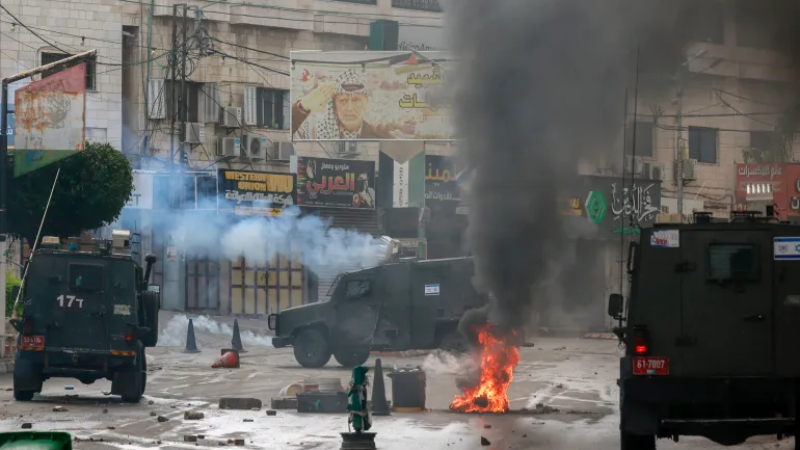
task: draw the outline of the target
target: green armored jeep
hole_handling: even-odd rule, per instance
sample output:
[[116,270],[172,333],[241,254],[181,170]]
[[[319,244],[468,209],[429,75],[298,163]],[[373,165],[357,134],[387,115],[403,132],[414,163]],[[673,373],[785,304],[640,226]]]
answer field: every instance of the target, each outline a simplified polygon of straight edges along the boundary
[[642,231],[640,243],[629,246],[628,271],[631,276],[630,298],[624,303],[621,294],[613,294],[609,300],[608,314],[621,321],[615,332],[626,345],[619,367],[621,449],[626,450],[654,450],[659,438],[678,440],[680,436],[702,436],[724,446],[738,445],[757,435],[800,436],[800,260],[800,226],[761,219],[750,213],[738,213],[729,221],[717,222],[708,215],[697,213],[694,224],[658,224]]
[[296,360],[304,367],[315,368],[325,366],[332,356],[343,366],[350,367],[365,363],[371,351],[399,351],[442,348],[453,351],[464,351],[469,344],[466,337],[458,330],[459,321],[466,311],[481,307],[486,303],[486,298],[478,294],[472,285],[473,263],[470,257],[388,264],[339,275],[329,292],[330,300],[291,308],[269,316],[269,328],[275,331],[273,346],[277,348],[292,346]]
[[96,240],[91,251],[79,251],[75,248],[61,249],[58,238],[45,237],[30,261],[22,295],[24,308],[21,319],[12,319],[12,324],[19,333],[13,380],[14,399],[27,402],[41,389],[44,381],[53,377],[75,378],[85,384],[104,378],[112,381],[112,394],[119,395],[127,402],[138,402],[144,393],[147,379],[145,348],[157,345],[160,295],[156,289],[149,289],[148,281],[156,256],[146,256],[146,271],[131,258],[130,231],[114,230],[111,240]]

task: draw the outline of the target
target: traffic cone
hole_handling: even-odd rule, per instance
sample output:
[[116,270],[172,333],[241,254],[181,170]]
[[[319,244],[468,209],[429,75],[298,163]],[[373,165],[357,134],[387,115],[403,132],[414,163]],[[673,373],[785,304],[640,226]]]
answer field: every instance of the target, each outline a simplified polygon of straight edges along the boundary
[[222,355],[217,361],[212,364],[212,368],[240,368],[239,356],[239,352],[234,349],[224,349],[220,351]]
[[390,416],[390,409],[386,397],[385,384],[383,374],[381,359],[377,358],[375,363],[375,367],[372,396],[372,405],[371,414],[375,416]]
[[234,319],[233,335],[231,343],[233,348],[234,349],[241,353],[245,353],[246,352],[243,347],[240,335],[239,327],[238,323],[238,319]]
[[183,353],[197,353],[201,351],[197,348],[195,336],[192,319],[189,319],[186,342],[186,347]]

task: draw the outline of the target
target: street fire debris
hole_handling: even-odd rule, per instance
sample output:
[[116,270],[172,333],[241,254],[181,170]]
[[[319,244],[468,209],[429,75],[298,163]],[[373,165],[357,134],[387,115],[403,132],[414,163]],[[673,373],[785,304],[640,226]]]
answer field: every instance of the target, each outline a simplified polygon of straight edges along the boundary
[[508,387],[513,379],[513,370],[519,361],[520,356],[517,348],[511,343],[515,333],[511,333],[511,338],[502,338],[493,334],[492,326],[486,325],[479,329],[478,339],[481,346],[480,353],[480,380],[476,387],[462,387],[462,395],[455,398],[450,406],[450,410],[454,412],[472,413],[485,412],[504,413],[509,411],[509,402],[507,394]]

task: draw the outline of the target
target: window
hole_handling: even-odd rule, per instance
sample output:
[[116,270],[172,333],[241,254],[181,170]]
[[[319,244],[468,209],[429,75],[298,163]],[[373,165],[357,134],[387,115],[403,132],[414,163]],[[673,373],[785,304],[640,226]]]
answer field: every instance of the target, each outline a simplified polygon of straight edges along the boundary
[[289,129],[290,108],[290,98],[289,91],[263,88],[257,88],[257,126],[264,128],[287,130]]
[[628,146],[627,147],[630,155],[635,146],[630,145],[633,141],[634,133],[634,125],[635,127],[635,137],[636,141],[635,150],[635,156],[640,157],[653,157],[653,134],[654,126],[652,122],[640,122],[638,121],[633,124],[629,124],[627,131]]
[[[96,66],[94,58],[87,61],[86,88],[88,90],[92,90],[96,89],[95,81],[96,77]],[[64,59],[73,55],[61,53],[56,53],[42,52],[41,57],[41,65],[49,64]],[[84,61],[75,61],[64,66],[52,69],[42,73],[42,78],[52,75],[66,68],[72,67],[79,64]]]
[[[186,98],[185,102],[186,112],[186,122],[195,123],[200,122],[199,111],[199,98],[203,83],[192,82],[186,81]],[[175,98],[173,102],[173,82],[169,80],[165,82],[164,92],[166,100],[166,119],[171,120],[174,114],[178,114],[178,102],[181,98],[180,91],[182,81],[174,81],[175,93]],[[175,118],[177,121],[181,121],[181,117],[176,115]]]
[[347,299],[359,298],[364,296],[368,294],[370,290],[370,280],[348,280],[346,286],[346,291],[345,295]]
[[178,209],[188,210],[203,209],[216,209],[216,178],[200,174],[186,174],[179,177],[159,175],[153,178],[153,210]]
[[101,266],[74,264],[69,265],[69,287],[72,291],[95,292],[99,292],[103,290],[103,267]]
[[706,163],[717,163],[717,147],[718,129],[711,128],[689,127],[689,159],[695,159],[699,162]]
[[749,244],[711,244],[709,247],[708,258],[708,279],[720,282],[733,281],[758,281],[759,275],[759,267],[756,246]]

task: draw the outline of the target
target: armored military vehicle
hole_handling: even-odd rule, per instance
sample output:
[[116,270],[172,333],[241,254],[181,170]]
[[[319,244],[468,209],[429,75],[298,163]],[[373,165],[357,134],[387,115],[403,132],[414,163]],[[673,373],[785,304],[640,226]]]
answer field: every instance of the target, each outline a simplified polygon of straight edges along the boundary
[[755,435],[798,436],[800,401],[800,226],[768,221],[744,212],[723,223],[716,223],[706,214],[697,214],[694,224],[658,224],[642,231],[640,243],[630,244],[627,262],[631,280],[629,298],[625,306],[621,294],[610,295],[608,313],[621,322],[615,332],[625,344],[625,354],[621,358],[618,384],[620,388],[621,444],[623,450],[653,450],[659,437],[676,440],[681,436],[701,436],[726,446],[736,445]]
[[13,380],[14,399],[27,402],[42,389],[43,382],[52,377],[76,378],[86,385],[103,378],[113,381],[111,394],[120,395],[125,402],[138,402],[145,391],[147,375],[145,349],[157,345],[160,293],[148,287],[149,276],[156,259],[154,255],[147,255],[145,271],[131,258],[130,231],[114,230],[111,240],[95,240],[93,245],[80,244],[80,250],[74,243],[70,249],[62,249],[57,237],[44,237],[41,246],[31,258],[22,296],[24,307],[21,319],[12,319],[12,324],[19,333]]
[[292,346],[296,360],[303,366],[311,368],[325,366],[332,356],[343,366],[350,367],[362,364],[368,359],[371,350],[390,351],[443,348],[454,351],[464,351],[468,344],[465,337],[457,330],[459,320],[465,311],[485,305],[486,298],[475,291],[471,282],[473,267],[471,257],[392,263],[339,275],[329,291],[330,300],[292,308],[268,316],[269,329],[276,331],[272,343],[277,348]]

